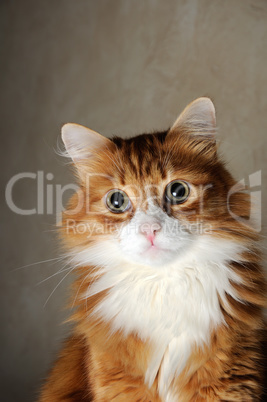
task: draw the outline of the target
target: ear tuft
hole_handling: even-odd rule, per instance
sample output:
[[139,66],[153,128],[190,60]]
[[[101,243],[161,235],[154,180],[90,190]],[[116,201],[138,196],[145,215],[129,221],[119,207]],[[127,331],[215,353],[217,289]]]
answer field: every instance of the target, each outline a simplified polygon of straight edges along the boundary
[[183,130],[183,129],[195,135],[214,136],[216,129],[216,123],[215,108],[213,103],[210,99],[205,97],[201,97],[189,104],[179,116],[172,126],[170,131]]
[[74,162],[77,163],[87,159],[91,157],[96,150],[107,147],[110,143],[110,140],[107,138],[102,136],[96,132],[81,125],[72,123],[66,123],[62,128],[62,139],[64,143],[67,152]]

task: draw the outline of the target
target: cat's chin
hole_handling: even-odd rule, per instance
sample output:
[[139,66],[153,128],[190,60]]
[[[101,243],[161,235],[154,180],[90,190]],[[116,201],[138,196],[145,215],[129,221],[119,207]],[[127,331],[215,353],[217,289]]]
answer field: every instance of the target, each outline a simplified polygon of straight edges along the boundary
[[157,259],[162,255],[165,253],[168,253],[169,251],[159,247],[153,244],[154,245],[149,246],[145,251],[141,253],[141,257],[148,258],[153,259],[151,260]]
[[170,263],[174,261],[177,256],[177,251],[176,253],[171,250],[164,249],[154,245],[151,245],[143,251],[139,253],[137,253],[133,255],[128,255],[125,257],[131,261],[131,263],[136,263],[142,265],[146,265],[154,267],[165,265]]

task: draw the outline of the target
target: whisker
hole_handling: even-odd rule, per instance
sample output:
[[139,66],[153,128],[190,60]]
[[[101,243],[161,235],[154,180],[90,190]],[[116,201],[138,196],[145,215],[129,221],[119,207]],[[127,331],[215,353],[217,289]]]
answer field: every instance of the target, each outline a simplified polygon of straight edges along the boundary
[[47,281],[55,276],[60,274],[68,270],[72,269],[72,267],[69,267],[65,268],[65,266],[59,270],[55,273],[51,275],[43,280],[37,283],[36,286],[38,286]]
[[89,273],[85,276],[78,289],[75,296],[74,300],[72,304],[72,307],[71,308],[73,309],[77,299],[78,295],[80,291],[81,286],[82,286],[85,281],[91,274],[91,272]]
[[67,257],[65,256],[57,257],[45,260],[43,260],[33,263],[29,264],[13,269],[12,272],[20,270],[26,268],[41,264],[43,264],[49,262],[62,260]]
[[45,303],[43,307],[44,308],[45,308],[48,302],[57,289],[64,280],[75,268],[75,266],[68,271],[70,272],[67,272],[67,273],[60,281],[54,289],[50,294]]

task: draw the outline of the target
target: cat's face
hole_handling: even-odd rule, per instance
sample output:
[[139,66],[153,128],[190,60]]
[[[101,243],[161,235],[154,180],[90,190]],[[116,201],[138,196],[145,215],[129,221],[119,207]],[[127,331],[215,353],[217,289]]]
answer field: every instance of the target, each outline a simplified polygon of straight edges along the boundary
[[[82,249],[86,258],[92,263],[94,258],[89,257],[90,249],[96,250],[102,247],[103,261],[135,263],[148,266],[163,266],[178,260],[194,250],[204,237],[216,236],[216,230],[229,219],[227,196],[234,181],[217,158],[214,130],[215,119],[211,101],[202,98],[189,106],[169,131],[152,134],[146,134],[126,140],[115,138],[111,141],[83,127],[75,125],[66,125],[63,134],[66,147],[77,166],[80,175],[82,200],[78,212],[65,216],[65,227],[70,220],[72,228],[68,231],[72,247]],[[77,202],[77,195],[72,203]]]
[[[200,166],[195,164],[194,151],[186,157],[181,154],[180,146],[177,141],[174,152],[168,154],[173,143],[167,139],[162,143],[156,134],[141,137],[127,141],[115,140],[117,147],[111,151],[107,150],[102,154],[101,183],[98,177],[89,177],[91,184],[91,193],[96,197],[92,199],[90,213],[96,221],[100,218],[104,226],[103,236],[99,235],[96,241],[108,241],[116,249],[119,256],[131,262],[148,265],[161,265],[171,262],[188,251],[191,247],[203,230],[208,231],[207,214],[211,219],[211,213],[207,197],[213,191],[211,183],[215,184],[212,174],[208,172],[208,167],[203,164],[202,169],[206,171],[199,173]],[[109,164],[104,164],[105,157],[109,160]]]

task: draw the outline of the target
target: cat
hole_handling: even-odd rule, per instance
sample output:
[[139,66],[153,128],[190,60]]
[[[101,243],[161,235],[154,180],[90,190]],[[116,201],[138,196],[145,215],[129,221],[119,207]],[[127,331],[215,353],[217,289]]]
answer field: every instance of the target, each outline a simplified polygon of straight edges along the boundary
[[74,328],[41,391],[39,402],[77,401],[189,402],[212,401],[260,401],[263,393],[263,365],[261,348],[264,328],[263,309],[265,305],[265,281],[256,231],[248,226],[251,206],[249,196],[239,188],[218,155],[215,110],[210,98],[201,97],[188,105],[169,130],[141,135],[127,139],[116,137],[109,139],[85,127],[70,122],[62,127],[62,137],[67,153],[71,157],[80,188],[70,201],[60,228],[60,235],[77,275],[73,291],[74,313],[71,318]]

